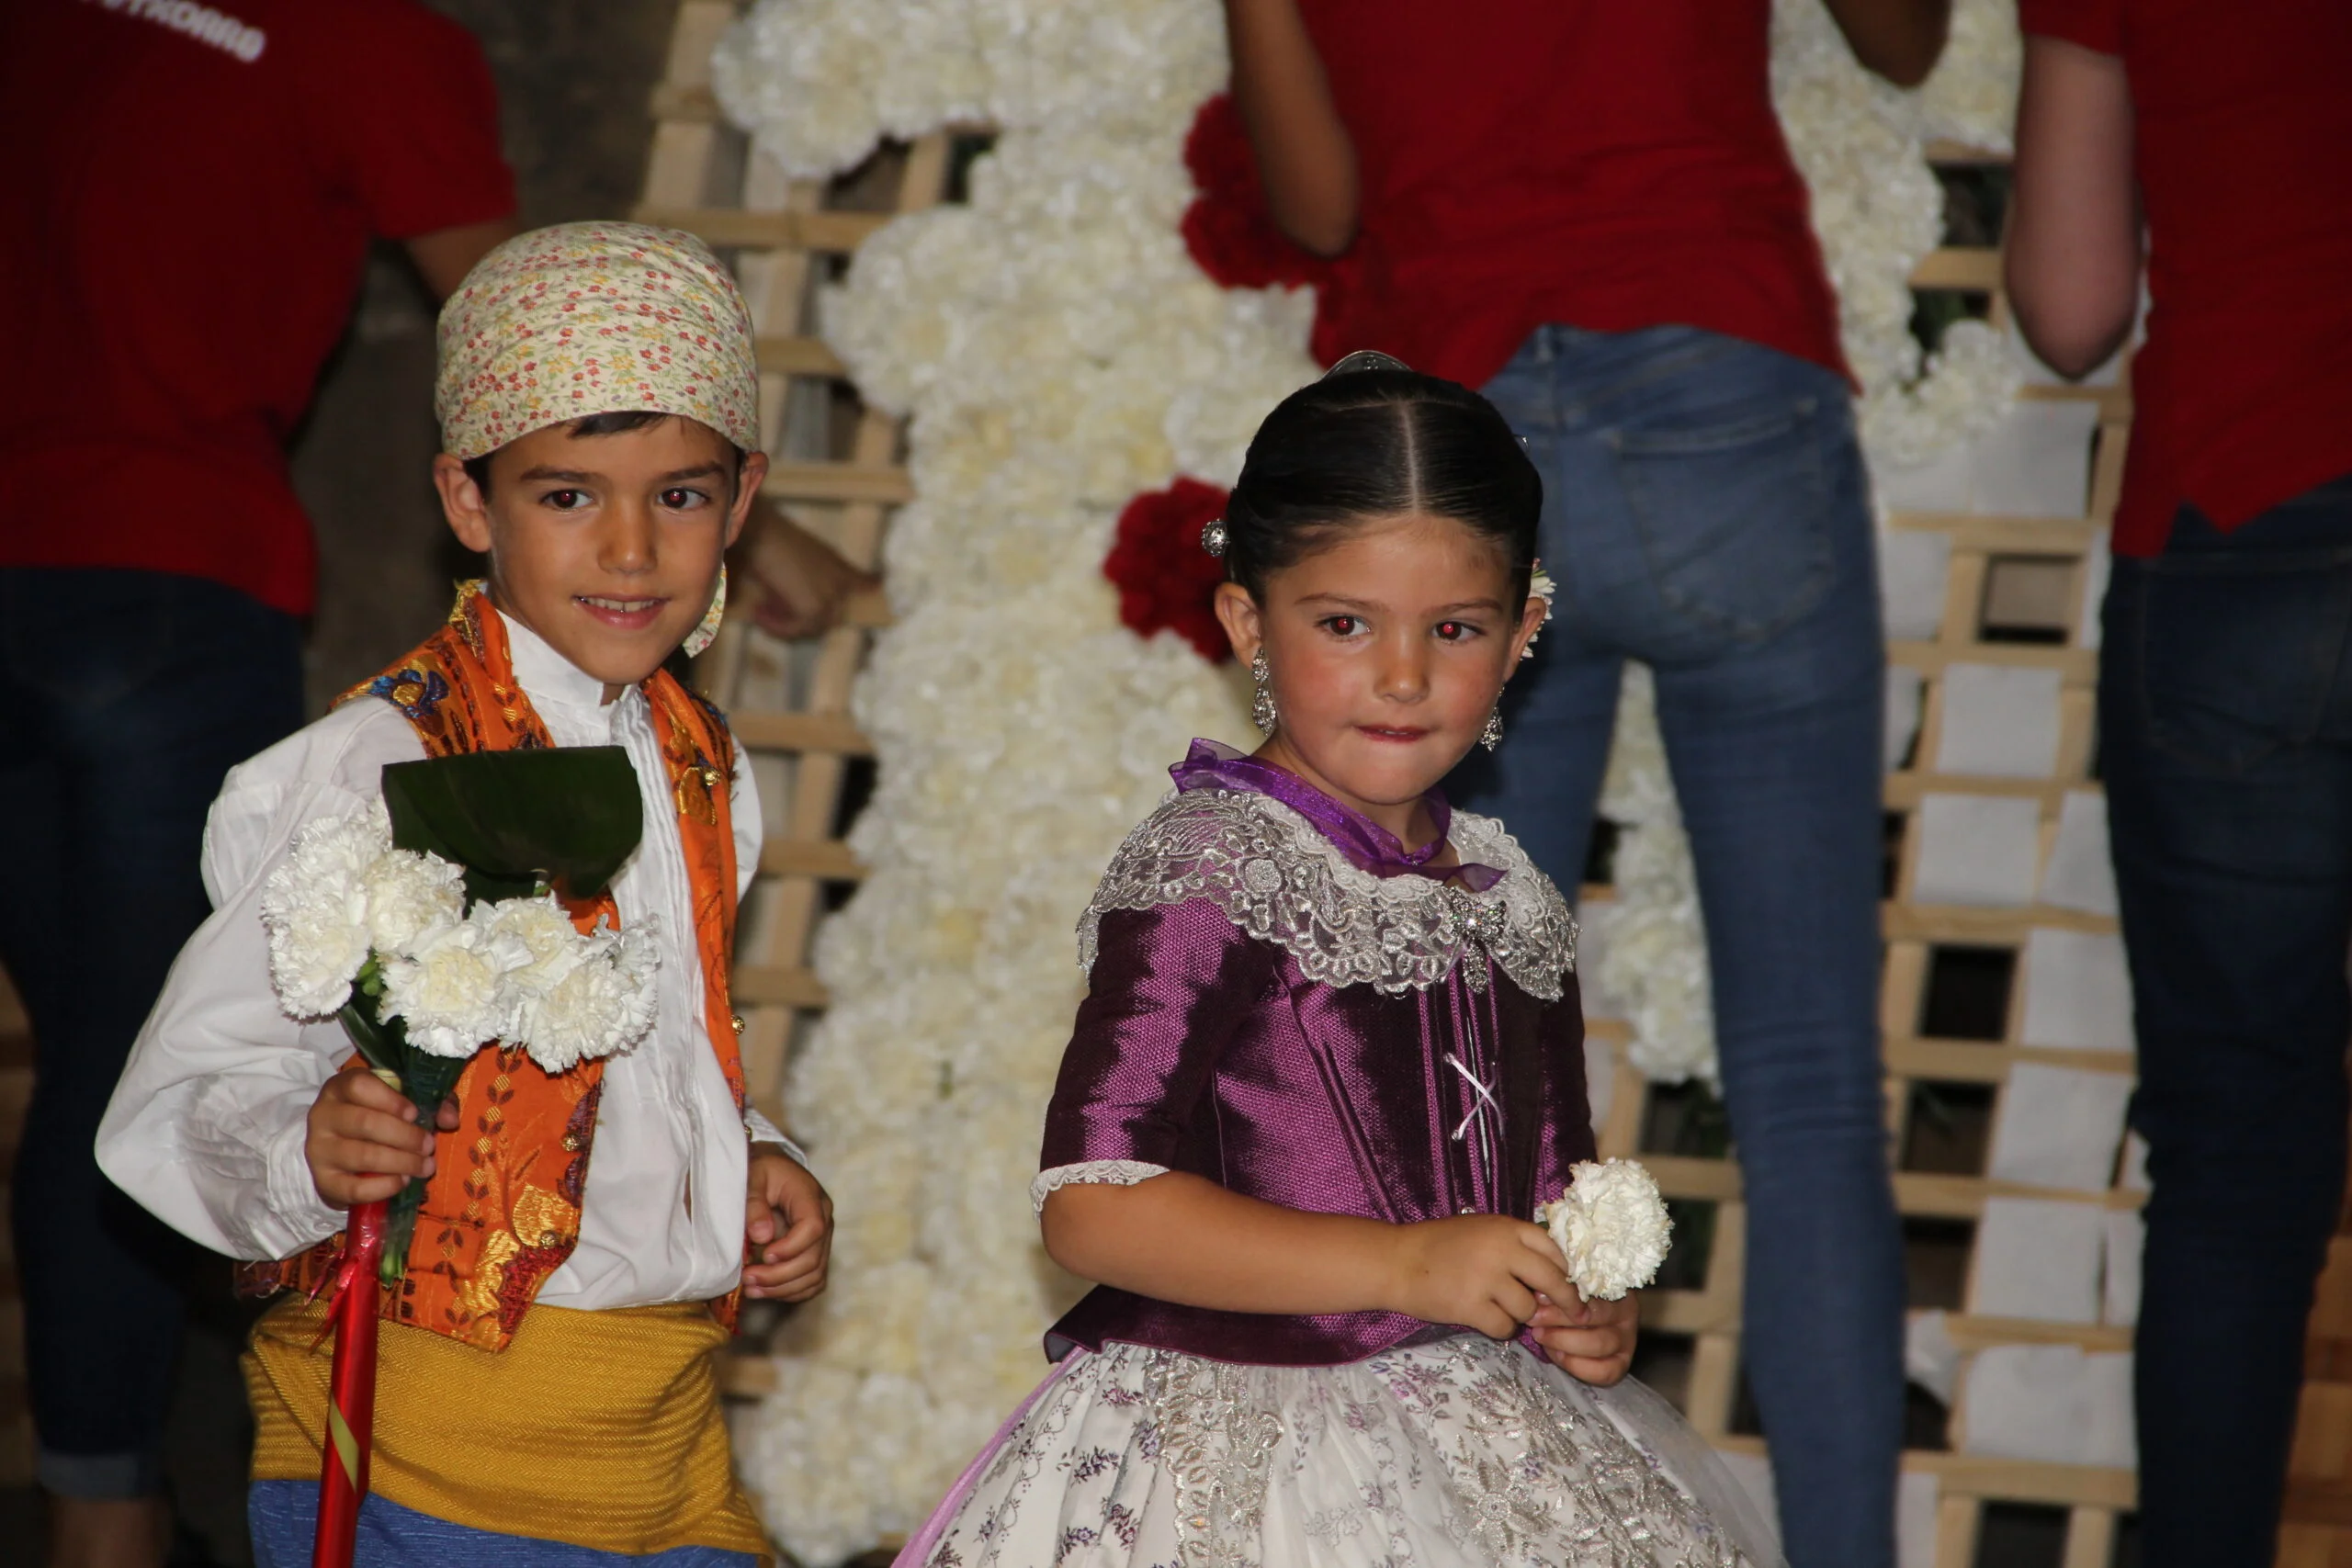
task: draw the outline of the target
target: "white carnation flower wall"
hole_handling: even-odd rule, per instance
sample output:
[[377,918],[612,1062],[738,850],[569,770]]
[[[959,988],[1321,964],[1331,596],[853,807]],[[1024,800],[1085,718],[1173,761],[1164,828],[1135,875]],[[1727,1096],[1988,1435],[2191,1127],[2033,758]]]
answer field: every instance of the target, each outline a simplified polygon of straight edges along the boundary
[[[721,44],[713,67],[720,99],[762,152],[798,176],[850,168],[881,139],[985,120],[1001,136],[973,173],[969,202],[898,220],[869,241],[824,310],[823,331],[874,405],[908,415],[917,501],[898,513],[885,553],[897,624],[879,637],[855,707],[879,759],[879,786],[852,837],[870,880],[821,935],[816,964],[836,1002],[794,1066],[788,1099],[838,1206],[834,1286],[788,1324],[775,1391],[737,1424],[738,1459],[780,1540],[806,1561],[828,1563],[916,1524],[1043,1371],[1039,1334],[1077,1289],[1044,1258],[1026,1200],[1046,1103],[1080,989],[1072,928],[1115,843],[1167,788],[1166,769],[1191,736],[1250,737],[1240,687],[1170,634],[1145,642],[1123,627],[1101,567],[1119,507],[1181,473],[1230,485],[1263,412],[1317,372],[1304,351],[1312,302],[1302,294],[1223,290],[1191,263],[1177,226],[1193,194],[1181,150],[1199,105],[1224,85],[1227,65],[1216,0],[763,0]],[[1952,58],[1923,95],[1897,95],[1861,78],[1815,0],[1783,0],[1775,32],[1777,92],[1841,290],[1872,452],[1927,453],[1988,419],[2008,389],[1991,344],[1959,327],[1924,379],[1906,331],[1908,271],[1937,239],[1937,191],[1917,150],[1928,134],[2005,134],[2013,28],[1999,0],[1962,0]],[[1610,985],[1641,1023],[1645,1066],[1662,1077],[1713,1073],[1704,962],[1688,859],[1645,705],[1624,704],[1609,808],[1626,822]]]

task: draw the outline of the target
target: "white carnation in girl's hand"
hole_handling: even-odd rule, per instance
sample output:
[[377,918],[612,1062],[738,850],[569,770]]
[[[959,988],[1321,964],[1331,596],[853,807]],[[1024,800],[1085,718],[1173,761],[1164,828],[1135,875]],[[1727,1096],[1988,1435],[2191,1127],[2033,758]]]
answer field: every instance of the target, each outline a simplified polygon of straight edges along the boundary
[[1571,1280],[1585,1298],[1615,1301],[1653,1280],[1668,1249],[1672,1224],[1654,1178],[1637,1162],[1613,1158],[1602,1163],[1578,1162],[1570,1172],[1570,1185],[1558,1201],[1538,1210],[1537,1216],[1567,1259]]
[[654,923],[650,921],[618,933],[601,928],[591,936],[574,936],[583,950],[581,958],[543,991],[521,998],[509,1039],[525,1046],[534,1062],[550,1074],[565,1071],[581,1060],[603,1057],[637,1043],[651,1025],[657,1003],[653,977],[658,965]]
[[390,848],[359,875],[359,886],[364,894],[368,940],[377,952],[389,954],[407,951],[429,932],[459,920],[464,917],[463,868],[434,855]]
[[385,983],[380,1013],[403,1020],[409,1043],[428,1054],[451,1058],[465,1057],[506,1030],[512,1005],[507,977],[531,962],[531,953],[516,937],[497,931],[483,906],[470,918],[428,931],[404,953],[380,955]]
[[369,945],[366,881],[368,871],[392,849],[389,818],[379,801],[344,817],[313,821],[298,833],[287,859],[270,874],[262,897],[261,915],[269,936],[272,981],[286,1012],[298,1019],[333,1015],[349,1000],[351,982],[367,960]]

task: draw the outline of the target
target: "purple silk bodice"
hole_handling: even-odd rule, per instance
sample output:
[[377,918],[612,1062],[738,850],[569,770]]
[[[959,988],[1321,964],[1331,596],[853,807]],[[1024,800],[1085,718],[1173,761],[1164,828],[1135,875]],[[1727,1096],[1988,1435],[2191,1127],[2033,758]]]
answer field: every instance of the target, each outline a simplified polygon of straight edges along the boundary
[[[1238,1192],[1293,1208],[1408,1223],[1473,1212],[1531,1216],[1537,1202],[1557,1196],[1571,1164],[1592,1156],[1570,918],[1558,894],[1492,821],[1463,814],[1453,823],[1457,852],[1497,872],[1489,888],[1473,892],[1424,876],[1376,876],[1360,869],[1296,810],[1248,789],[1191,788],[1165,803],[1123,846],[1080,930],[1091,981],[1047,1113],[1041,1188],[1079,1180],[1133,1180],[1161,1168],[1193,1172]],[[1187,1307],[1100,1286],[1054,1325],[1048,1354],[1123,1340],[1257,1364],[1331,1365],[1452,1331],[1396,1313],[1288,1316]]]

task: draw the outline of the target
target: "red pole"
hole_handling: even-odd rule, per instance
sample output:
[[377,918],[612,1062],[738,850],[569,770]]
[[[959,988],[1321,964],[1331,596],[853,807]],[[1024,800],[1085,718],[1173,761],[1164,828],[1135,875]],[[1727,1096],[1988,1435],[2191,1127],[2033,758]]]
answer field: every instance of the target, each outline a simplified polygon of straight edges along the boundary
[[388,1204],[378,1201],[355,1206],[350,1212],[345,1258],[328,1309],[335,1339],[312,1568],[352,1568],[358,1511],[368,1491],[377,1362],[379,1275]]

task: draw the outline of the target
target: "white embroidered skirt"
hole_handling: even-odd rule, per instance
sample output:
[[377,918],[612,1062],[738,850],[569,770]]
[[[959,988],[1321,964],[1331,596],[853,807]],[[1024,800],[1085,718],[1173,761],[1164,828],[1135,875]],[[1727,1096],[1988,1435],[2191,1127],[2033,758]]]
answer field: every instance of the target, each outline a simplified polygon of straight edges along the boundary
[[1331,1368],[1240,1366],[1123,1344],[1070,1358],[993,1442],[898,1560],[899,1568],[1772,1568],[1780,1559],[1747,1499],[1672,1407],[1639,1384],[1590,1389],[1514,1344],[1467,1334]]

